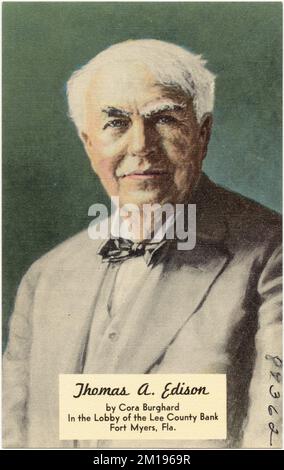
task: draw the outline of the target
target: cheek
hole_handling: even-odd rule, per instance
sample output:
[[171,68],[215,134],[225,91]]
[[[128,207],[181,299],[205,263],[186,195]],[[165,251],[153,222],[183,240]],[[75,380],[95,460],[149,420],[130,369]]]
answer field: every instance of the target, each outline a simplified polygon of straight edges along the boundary
[[198,148],[195,141],[194,143],[190,138],[180,133],[175,134],[163,140],[163,145],[165,153],[167,157],[173,165],[181,168],[189,166],[194,165],[198,158]]
[[97,139],[92,141],[92,146],[90,150],[90,156],[92,163],[92,165],[97,174],[102,178],[110,178],[114,173],[116,167],[121,158],[122,150],[120,146],[106,142]]
[[103,179],[109,178],[113,176],[114,172],[114,162],[112,159],[108,158],[98,158],[96,162],[96,164],[95,169],[98,175]]
[[101,182],[107,192],[110,196],[114,196],[118,194],[118,185],[117,181],[115,177],[115,167],[113,159],[100,157],[100,158],[96,159],[96,163],[93,167]]
[[115,172],[119,159],[119,158],[115,152],[110,152],[108,146],[107,148],[101,145],[93,145],[89,155],[92,165],[93,169],[98,176],[101,182],[109,195],[118,195],[118,185],[117,181],[115,177]]
[[200,171],[200,166],[199,151],[197,142],[182,133],[172,134],[163,140],[163,144],[164,152],[172,168],[173,173],[174,185],[179,192],[188,191],[194,183]]

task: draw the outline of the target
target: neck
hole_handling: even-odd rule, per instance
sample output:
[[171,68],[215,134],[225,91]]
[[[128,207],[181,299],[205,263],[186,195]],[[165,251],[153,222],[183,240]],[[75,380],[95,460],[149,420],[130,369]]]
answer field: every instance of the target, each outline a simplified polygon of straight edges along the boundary
[[157,207],[148,205],[141,209],[133,211],[129,210],[130,211],[121,210],[117,212],[114,219],[115,225],[114,230],[115,234],[118,234],[124,238],[127,238],[137,242],[147,240],[155,239],[156,242],[159,238],[163,238],[163,230],[170,221],[174,219],[175,215],[175,206],[172,206],[172,210],[165,210],[162,205]]

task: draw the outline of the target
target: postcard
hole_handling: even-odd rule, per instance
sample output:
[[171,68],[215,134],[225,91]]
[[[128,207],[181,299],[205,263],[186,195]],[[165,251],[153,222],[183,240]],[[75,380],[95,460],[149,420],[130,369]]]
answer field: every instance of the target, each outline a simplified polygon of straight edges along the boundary
[[3,2],[3,349],[2,446],[6,449],[116,449],[120,448],[229,449],[274,449],[282,446],[282,349],[281,180],[282,3],[276,2]]

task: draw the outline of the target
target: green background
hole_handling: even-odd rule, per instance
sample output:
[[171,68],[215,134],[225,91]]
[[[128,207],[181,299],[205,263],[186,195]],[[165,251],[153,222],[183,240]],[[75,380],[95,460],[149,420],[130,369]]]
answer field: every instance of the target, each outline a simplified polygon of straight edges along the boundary
[[4,339],[6,338],[7,320],[13,305],[15,293],[21,277],[32,262],[55,245],[87,226],[90,221],[87,215],[88,207],[95,202],[106,202],[107,198],[91,169],[72,124],[66,116],[65,82],[73,71],[110,44],[131,38],[154,38],[171,41],[190,48],[195,52],[204,54],[210,69],[218,75],[216,91],[215,125],[205,166],[206,171],[215,181],[258,201],[269,207],[280,210],[281,200],[281,137],[282,6],[281,2],[253,3],[154,2],[130,3],[33,2],[29,3],[3,3],[3,228],[4,246],[3,259]]

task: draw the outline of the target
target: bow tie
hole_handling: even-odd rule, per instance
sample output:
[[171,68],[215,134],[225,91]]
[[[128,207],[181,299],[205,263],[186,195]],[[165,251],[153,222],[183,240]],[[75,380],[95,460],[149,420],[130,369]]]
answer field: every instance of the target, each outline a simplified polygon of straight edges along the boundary
[[109,262],[114,263],[121,262],[128,259],[140,256],[144,256],[145,261],[148,266],[152,258],[152,254],[166,241],[154,242],[133,242],[133,241],[121,238],[117,238],[115,239],[109,239],[102,247],[99,251],[99,253],[102,257],[102,262]]

